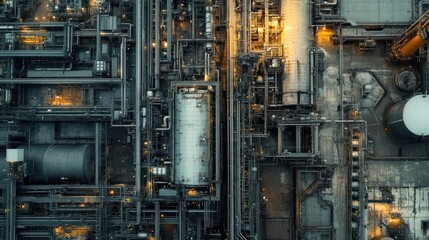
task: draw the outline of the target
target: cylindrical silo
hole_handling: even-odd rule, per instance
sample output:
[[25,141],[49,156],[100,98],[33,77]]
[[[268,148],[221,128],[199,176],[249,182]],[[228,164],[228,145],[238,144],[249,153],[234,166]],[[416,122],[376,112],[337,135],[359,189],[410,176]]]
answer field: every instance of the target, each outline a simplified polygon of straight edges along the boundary
[[388,126],[392,129],[392,131],[404,137],[412,138],[416,137],[425,136],[429,136],[429,124],[427,124],[429,117],[429,95],[417,95],[409,99],[398,103],[393,106],[390,110],[388,114],[387,122]]
[[211,162],[210,147],[211,135],[210,137],[211,128],[210,93],[206,90],[199,90],[191,88],[182,88],[177,92],[175,97],[174,124],[174,182],[179,185],[192,186],[201,186],[208,185],[211,178],[210,168]]
[[92,145],[84,144],[53,144],[49,145],[41,144],[29,145],[31,146],[23,145],[16,148],[24,149],[24,159],[27,163],[34,162],[26,167],[33,169],[28,171],[31,173],[31,181],[34,183],[53,183],[67,181],[84,183],[93,181],[94,171],[94,148]]

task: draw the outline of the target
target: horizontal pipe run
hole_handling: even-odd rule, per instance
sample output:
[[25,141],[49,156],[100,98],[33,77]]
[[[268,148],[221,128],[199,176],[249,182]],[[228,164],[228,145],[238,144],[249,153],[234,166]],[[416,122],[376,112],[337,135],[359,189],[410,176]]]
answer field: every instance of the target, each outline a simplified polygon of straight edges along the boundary
[[68,24],[67,22],[2,22],[4,23],[0,23],[0,29],[14,29],[14,27],[62,27]]
[[32,85],[57,84],[109,84],[119,84],[123,81],[119,78],[54,78],[50,79],[30,78],[3,78],[5,79],[0,79],[0,84],[28,84]]
[[366,160],[371,161],[429,161],[429,157],[425,156],[419,157],[411,156],[407,157],[405,156],[397,157],[399,156],[386,157],[368,156],[367,155]]
[[62,49],[60,50],[1,50],[0,53],[0,57],[65,57],[67,56],[67,52]]

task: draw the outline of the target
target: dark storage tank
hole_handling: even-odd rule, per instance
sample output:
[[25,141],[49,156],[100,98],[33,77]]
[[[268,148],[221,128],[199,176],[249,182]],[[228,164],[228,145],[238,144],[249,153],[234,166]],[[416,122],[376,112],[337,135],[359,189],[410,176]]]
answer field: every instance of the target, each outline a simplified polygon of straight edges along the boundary
[[429,95],[416,95],[416,96],[398,103],[393,106],[390,110],[388,114],[387,122],[388,126],[392,129],[392,131],[404,137],[411,138],[429,136],[429,126],[428,122],[429,116]]
[[24,149],[24,159],[27,164],[28,173],[32,183],[55,183],[67,181],[72,182],[86,183],[92,181],[94,176],[94,148],[92,145],[84,144],[77,144],[69,145],[63,144],[41,145],[37,144],[35,145],[22,145],[18,147]]

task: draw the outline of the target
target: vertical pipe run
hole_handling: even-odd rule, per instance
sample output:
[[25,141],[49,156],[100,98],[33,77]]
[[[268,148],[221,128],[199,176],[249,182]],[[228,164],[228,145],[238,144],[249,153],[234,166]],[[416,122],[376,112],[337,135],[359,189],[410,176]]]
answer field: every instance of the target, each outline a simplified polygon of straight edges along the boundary
[[248,23],[249,25],[248,16],[248,12],[247,7],[248,9],[248,4],[246,0],[243,1],[242,13],[241,11],[242,17],[241,15],[242,19],[242,34],[243,39],[242,50],[243,54],[247,53],[248,51],[247,42],[248,44],[248,34],[250,34],[247,29],[248,29]]
[[190,38],[195,39],[195,30],[196,32],[195,25],[195,15],[196,11],[195,6],[195,1],[192,1],[192,26],[191,35],[192,37]]
[[[265,0],[264,5],[264,21],[265,25],[264,38],[265,38],[264,43],[264,47],[265,53],[268,48],[269,42],[269,22],[268,24],[269,18],[269,5],[268,0]],[[268,79],[264,80],[267,81],[267,80]]]
[[155,240],[160,239],[160,203],[161,202],[157,201],[155,203]]
[[221,130],[220,123],[220,86],[221,88],[219,81],[219,71],[217,71],[218,75],[217,74],[217,79],[218,81],[216,85],[216,97],[215,95],[216,101],[215,115],[216,120],[215,125],[215,162],[216,166],[215,170],[216,192],[216,200],[220,201],[221,185],[221,175],[220,177],[221,172],[220,143],[221,139],[220,138],[220,128]]
[[319,139],[318,132],[319,130],[317,125],[313,126],[314,130],[313,131],[314,133],[313,138],[314,144],[314,148],[313,153],[317,155],[319,154],[319,141],[318,137]]
[[8,239],[13,240],[17,239],[16,238],[15,234],[16,228],[16,180],[12,175],[9,180],[10,184],[9,185],[9,193],[7,196],[9,201],[8,208],[9,208],[8,215],[8,227],[7,232],[8,230],[9,235]]
[[127,74],[126,69],[127,71],[126,60],[127,38],[125,37],[124,37],[122,38],[121,47],[121,72],[122,86],[123,84],[122,90],[123,92],[121,96],[123,97],[121,107],[122,105],[122,107],[121,111],[123,116],[126,116],[128,114],[127,97]]
[[315,59],[315,53],[316,55],[315,49],[312,49],[310,52],[310,63],[309,67],[310,69],[309,73],[310,89],[310,104],[312,105],[314,102],[314,92],[315,94],[314,87],[314,77],[316,72]]
[[181,201],[179,201],[179,207],[178,205],[179,215],[179,226],[178,224],[179,232],[179,240],[183,240],[184,238],[184,232],[185,226],[184,226],[186,222],[182,220],[186,219],[184,217],[183,204],[185,204]]
[[301,147],[302,149],[301,138],[302,130],[302,126],[296,126],[296,151],[297,153],[301,153],[302,152],[301,149],[302,151]]
[[100,128],[101,124],[98,122],[96,122],[95,125],[95,185],[98,187],[100,183],[99,184],[100,176],[100,172],[101,150],[100,140],[101,138],[101,132]]
[[142,69],[145,72],[147,67],[147,76],[146,74],[148,85],[148,89],[152,89],[153,87],[153,81],[152,81],[154,71],[153,66],[153,59],[154,49],[152,44],[154,40],[154,29],[153,25],[154,13],[153,7],[154,3],[155,0],[148,0],[147,3],[147,10],[145,9],[148,13],[147,22],[144,27],[148,29],[148,39],[145,46],[147,50],[147,66]]
[[235,227],[236,222],[235,219],[236,210],[235,205],[235,198],[236,194],[235,189],[235,173],[239,170],[236,170],[234,152],[235,148],[234,143],[234,76],[234,58],[236,50],[235,48],[236,34],[235,30],[237,29],[236,18],[236,13],[234,10],[236,6],[236,1],[226,1],[227,5],[226,9],[227,13],[227,27],[232,31],[227,31],[227,39],[228,43],[226,46],[228,55],[227,62],[227,102],[227,118],[228,124],[227,124],[228,167],[227,171],[228,175],[227,179],[228,185],[228,202],[227,207],[228,211],[227,218],[227,227],[228,239],[235,239],[236,234]]
[[172,0],[167,0],[167,60],[170,64],[172,57]]
[[137,216],[136,225],[140,224],[141,216],[141,157],[141,116],[140,112],[141,104],[141,94],[142,74],[141,75],[142,54],[142,1],[136,1],[136,54],[136,74],[135,97],[135,107],[134,111],[135,123],[135,147],[134,151],[135,159],[135,192],[137,199],[137,207],[136,212]]
[[[155,87],[157,89],[159,85],[160,63],[160,2],[159,0],[155,0],[155,21],[154,25],[155,29],[155,50],[154,67]],[[171,22],[168,22],[167,25],[171,25]]]
[[278,127],[278,150],[277,152],[279,155],[282,154],[283,150],[283,132],[281,127]]
[[100,13],[98,4],[98,0],[97,2],[97,6],[96,21],[97,21],[96,26],[96,57],[96,61],[100,60],[100,53],[101,43],[100,26]]

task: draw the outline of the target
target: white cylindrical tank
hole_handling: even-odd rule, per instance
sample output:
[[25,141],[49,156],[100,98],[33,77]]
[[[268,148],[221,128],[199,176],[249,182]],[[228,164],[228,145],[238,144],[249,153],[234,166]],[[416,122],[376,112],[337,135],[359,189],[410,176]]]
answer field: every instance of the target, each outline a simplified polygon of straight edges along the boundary
[[409,99],[398,103],[393,106],[390,110],[388,116],[387,122],[392,131],[404,137],[412,138],[416,137],[425,136],[429,136],[429,124],[427,124],[429,117],[429,95],[417,95]]
[[210,147],[210,134],[211,130],[210,107],[210,93],[206,90],[199,90],[191,88],[183,88],[178,91],[175,96],[174,137],[174,182],[179,185],[194,186],[201,186],[208,185],[211,178],[210,166],[211,162]]

